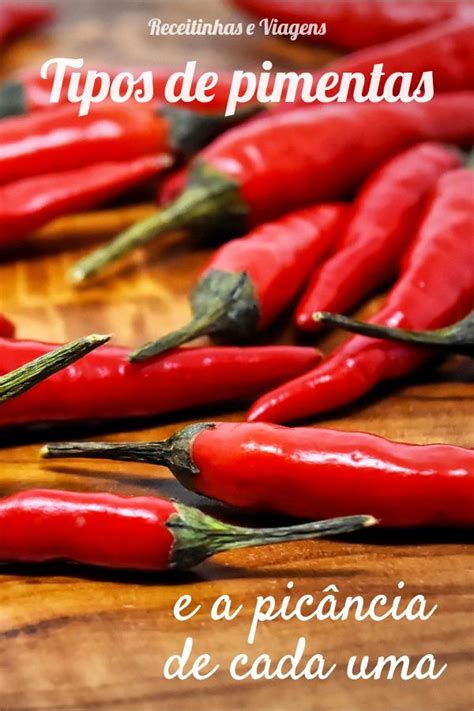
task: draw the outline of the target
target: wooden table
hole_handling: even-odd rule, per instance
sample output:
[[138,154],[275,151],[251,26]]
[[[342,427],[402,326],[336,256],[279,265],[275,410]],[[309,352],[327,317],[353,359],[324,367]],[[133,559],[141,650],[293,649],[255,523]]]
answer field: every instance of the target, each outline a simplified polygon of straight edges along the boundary
[[[198,567],[192,573],[168,576],[117,575],[60,566],[19,571],[8,567],[0,577],[0,711],[43,709],[120,709],[177,711],[255,709],[263,711],[356,711],[363,710],[466,711],[474,706],[471,651],[473,638],[472,563],[465,535],[450,533],[383,533],[353,539],[313,542],[224,554]],[[71,239],[59,251],[57,238],[34,239],[26,250],[0,263],[0,308],[18,323],[18,336],[63,341],[92,331],[115,333],[116,341],[134,346],[183,322],[189,312],[185,296],[207,253],[177,243],[135,255],[108,279],[78,291],[66,283],[65,269],[97,241],[93,236],[89,240]],[[3,72],[56,55],[85,56],[91,62],[141,62],[153,60],[175,65],[194,57],[213,68],[257,67],[263,58],[271,58],[277,67],[309,67],[322,62],[330,53],[278,40],[189,38],[182,43],[146,36],[146,20],[150,17],[237,18],[233,11],[219,2],[84,1],[61,0],[62,17],[55,29],[11,46],[3,57]],[[448,442],[473,447],[471,367],[460,359],[453,359],[437,370],[428,370],[396,387],[386,387],[342,414],[324,420],[324,424],[354,430],[366,430],[403,441]],[[163,470],[140,465],[76,462],[39,463],[38,446],[56,435],[44,433],[2,434],[0,493],[38,486],[121,491],[129,494],[156,491],[196,502]],[[247,647],[248,630],[257,595],[273,595],[279,600],[288,592],[287,581],[294,581],[293,600],[308,592],[320,599],[327,585],[337,585],[339,598],[362,594],[367,601],[377,594],[397,595],[397,582],[405,581],[404,599],[420,593],[439,608],[429,621],[271,622],[260,626],[255,644]],[[231,680],[227,668],[231,659],[241,651],[253,658],[266,651],[276,662],[283,655],[294,651],[298,637],[306,636],[306,657],[319,652],[338,668],[327,680]],[[427,652],[448,668],[437,681],[366,680],[352,682],[344,672],[350,655],[410,655],[413,665]],[[221,667],[208,681],[171,681],[163,679],[163,661],[180,650],[188,636],[193,637],[196,655],[207,651]],[[182,418],[174,416],[154,422],[124,423],[121,429],[73,429],[73,436],[109,436],[114,439],[159,439],[182,425]],[[224,592],[245,608],[234,621],[211,621],[210,606]],[[187,623],[173,619],[173,605],[186,592],[203,609]],[[284,343],[296,337],[281,325],[271,336]],[[220,413],[216,416],[239,420],[243,412]],[[219,507],[200,500],[208,511],[220,511]],[[323,347],[329,348],[339,336],[324,340]],[[199,419],[199,413],[191,413],[188,419]]]

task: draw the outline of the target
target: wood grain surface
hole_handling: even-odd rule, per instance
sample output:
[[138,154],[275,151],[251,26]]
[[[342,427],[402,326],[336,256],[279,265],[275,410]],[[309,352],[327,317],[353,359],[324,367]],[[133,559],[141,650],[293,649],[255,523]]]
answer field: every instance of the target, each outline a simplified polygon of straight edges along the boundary
[[[3,568],[0,577],[0,711],[114,709],[179,711],[257,709],[261,711],[468,711],[474,704],[472,653],[473,634],[472,559],[465,533],[368,532],[356,539],[298,543],[219,555],[186,575],[115,575],[88,569],[62,566]],[[68,266],[104,237],[101,230],[85,239],[73,232],[65,239],[59,228],[34,239],[21,254],[11,254],[0,263],[0,308],[18,324],[18,336],[61,341],[94,331],[115,333],[115,341],[134,346],[181,324],[188,315],[187,293],[207,253],[177,239],[134,256],[105,279],[79,291],[69,286],[64,276]],[[237,19],[237,13],[217,0],[177,2],[130,0],[61,0],[61,18],[53,29],[10,46],[0,60],[3,73],[56,56],[85,56],[89,62],[162,62],[173,66],[194,57],[211,68],[258,67],[263,58],[271,58],[277,67],[309,67],[323,63],[330,53],[303,45],[261,38],[187,38],[184,42],[146,36],[148,17]],[[237,421],[244,413],[215,411],[145,421],[57,432],[11,432],[0,435],[0,494],[36,486],[143,493],[156,491],[194,503],[198,500],[185,492],[162,468],[107,462],[39,463],[39,445],[60,436],[105,436],[115,439],[159,439],[190,420],[224,417]],[[382,388],[361,403],[323,421],[326,425],[353,430],[365,430],[403,441],[452,443],[474,447],[472,365],[459,357],[396,385]],[[368,600],[378,593],[394,597],[398,581],[405,581],[404,597],[422,594],[439,609],[429,621],[272,622],[261,626],[254,645],[247,647],[248,627],[257,595],[284,596],[290,580],[294,582],[293,600],[308,592],[319,598],[327,585],[336,584],[342,596],[361,594]],[[339,665],[327,681],[232,681],[226,669],[232,657],[244,651],[253,658],[265,651],[276,660],[293,651],[300,635],[307,639],[306,659],[318,652]],[[343,670],[350,655],[408,655],[415,661],[430,652],[448,669],[437,681],[400,680],[350,681]],[[164,680],[163,662],[179,650],[188,636],[193,636],[196,654],[209,653],[222,668],[206,682]],[[210,605],[222,593],[230,594],[235,604],[244,604],[243,612],[232,622],[210,620]],[[203,608],[189,622],[176,622],[172,613],[176,599],[187,592]],[[296,336],[283,322],[264,339],[290,343]],[[201,499],[204,509],[232,518],[232,513]],[[329,350],[340,336],[335,334],[321,342]]]

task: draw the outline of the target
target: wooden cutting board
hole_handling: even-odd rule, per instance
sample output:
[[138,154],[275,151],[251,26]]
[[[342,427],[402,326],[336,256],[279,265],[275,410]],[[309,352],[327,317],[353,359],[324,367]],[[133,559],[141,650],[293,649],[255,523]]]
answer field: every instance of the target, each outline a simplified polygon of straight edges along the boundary
[[[354,539],[299,543],[223,554],[185,574],[164,576],[118,575],[63,566],[2,570],[0,577],[0,711],[120,709],[178,711],[233,711],[244,707],[264,711],[403,711],[466,711],[473,707],[472,658],[473,623],[472,566],[466,535],[454,533],[377,533]],[[135,255],[106,279],[80,291],[69,286],[64,275],[69,266],[102,238],[97,234],[85,239],[69,234],[65,240],[52,236],[35,239],[19,254],[12,255],[0,264],[0,308],[18,324],[18,336],[61,341],[92,332],[114,332],[116,341],[133,347],[184,322],[189,313],[185,296],[208,253],[178,241]],[[258,67],[263,58],[271,58],[277,68],[306,68],[322,64],[331,53],[303,45],[257,36],[249,38],[187,38],[185,42],[146,36],[146,22],[150,17],[237,20],[237,14],[218,0],[174,2],[61,0],[61,21],[48,32],[12,45],[1,58],[2,73],[55,56],[85,56],[91,64],[157,62],[174,66],[192,58],[211,68]],[[394,386],[381,388],[369,398],[321,424],[353,430],[365,430],[403,441],[450,443],[473,447],[472,406],[474,395],[472,368],[466,360],[455,359]],[[40,463],[38,448],[55,433],[1,434],[0,494],[35,486],[118,491],[130,494],[157,492],[196,503],[162,468],[104,462]],[[422,594],[438,609],[428,621],[276,621],[260,624],[254,645],[246,644],[257,596],[273,596],[281,602],[291,580],[293,603],[305,593],[320,601],[328,584],[338,586],[338,599],[361,594],[367,602],[379,593],[394,598],[399,581],[404,581],[403,600]],[[283,655],[294,652],[299,637],[306,637],[305,659],[318,652],[337,667],[327,680],[233,680],[228,673],[229,662],[241,652],[252,659],[267,652],[275,664]],[[347,678],[346,665],[351,655],[370,655],[372,665],[380,655],[410,655],[412,669],[426,652],[436,655],[437,667],[448,666],[438,681],[388,679],[355,681]],[[178,415],[144,423],[127,422],[118,427],[72,428],[67,436],[106,436],[112,439],[159,439],[204,413],[193,412],[183,421]],[[168,657],[181,651],[186,637],[193,637],[194,654],[208,653],[221,668],[206,681],[163,679],[163,664]],[[225,593],[243,610],[233,621],[213,621],[209,615],[213,601]],[[185,593],[201,606],[199,613],[186,623],[173,618],[173,605]],[[293,342],[296,334],[282,324],[269,335],[275,342]],[[211,416],[239,421],[244,413],[216,411]],[[230,515],[215,504],[200,500],[206,511]],[[337,333],[321,342],[324,349],[331,348],[340,337]]]

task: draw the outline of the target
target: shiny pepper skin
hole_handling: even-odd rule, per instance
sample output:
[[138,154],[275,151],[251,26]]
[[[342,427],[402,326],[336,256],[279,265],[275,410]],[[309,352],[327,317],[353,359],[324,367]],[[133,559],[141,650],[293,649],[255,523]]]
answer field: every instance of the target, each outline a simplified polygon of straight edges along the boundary
[[[127,360],[128,350],[118,347],[104,347],[58,373],[21,396],[0,406],[0,426],[8,426],[77,420],[97,420],[156,415],[211,403],[250,399],[270,386],[283,382],[313,367],[320,359],[320,353],[316,349],[288,346],[263,346],[246,348],[206,348],[177,350],[143,364],[132,364]],[[37,342],[0,339],[0,374],[7,373],[55,348],[51,345]]]
[[474,451],[447,445],[414,445],[392,442],[371,434],[314,428],[286,428],[265,423],[245,424],[219,423],[215,429],[204,430],[197,435],[192,445],[192,460],[199,473],[191,479],[192,489],[233,506],[307,518],[345,515],[360,510],[370,511],[385,526],[434,526],[439,525],[474,526]]
[[237,273],[245,272],[253,284],[259,310],[259,327],[263,328],[274,320],[291,301],[306,281],[314,265],[328,253],[334,250],[339,240],[347,215],[347,207],[342,204],[322,204],[284,216],[276,221],[258,227],[245,237],[228,242],[219,249],[206,266],[203,275],[213,270]]
[[166,527],[166,521],[177,511],[174,503],[155,497],[122,498],[111,494],[69,492],[38,490],[21,492],[7,499],[0,500],[0,560],[7,561],[38,563],[49,560],[73,560],[80,563],[118,568],[127,568],[143,570],[164,570],[169,567],[173,542],[173,535]]
[[284,112],[272,112],[228,131],[199,153],[189,167],[185,189],[171,204],[119,234],[113,241],[80,260],[71,271],[71,280],[78,282],[86,280],[129,252],[171,232],[224,233],[227,237],[247,232],[250,228],[289,212],[318,203],[340,199],[349,194],[383,162],[400,151],[422,141],[452,142],[461,146],[469,145],[474,138],[474,92],[453,93],[436,96],[428,103],[349,103],[321,107],[317,105]]
[[331,200],[342,196],[355,187],[385,160],[405,148],[424,140],[435,140],[467,145],[474,139],[474,93],[460,92],[437,96],[427,104],[349,104],[305,107],[280,114],[270,114],[231,130],[217,139],[200,153],[200,160],[235,182],[240,188],[240,194],[248,208],[249,221],[253,224],[265,221],[278,214],[320,201]]

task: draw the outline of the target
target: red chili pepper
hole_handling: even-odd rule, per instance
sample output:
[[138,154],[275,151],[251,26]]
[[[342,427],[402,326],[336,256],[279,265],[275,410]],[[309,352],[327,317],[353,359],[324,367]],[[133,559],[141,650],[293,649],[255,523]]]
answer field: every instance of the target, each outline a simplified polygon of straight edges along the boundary
[[[314,83],[325,73],[334,72],[341,76],[345,72],[361,75],[366,81],[370,80],[375,65],[382,64],[385,77],[380,84],[379,93],[382,91],[388,76],[403,72],[413,74],[412,85],[417,86],[423,73],[429,71],[433,72],[436,93],[474,89],[474,53],[473,48],[474,22],[470,16],[464,14],[447,23],[443,23],[416,33],[409,37],[375,46],[367,50],[352,53],[328,64],[314,75]],[[176,198],[185,187],[186,175],[184,170],[169,176],[159,187],[158,201],[161,206]],[[286,111],[302,103],[301,95],[297,94],[294,104],[279,104],[275,110]],[[354,98],[357,81],[353,81],[349,98]],[[339,83],[334,87],[333,94],[337,94]],[[358,7],[359,2],[351,2],[351,6]],[[361,94],[365,96],[366,92],[365,87]],[[331,97],[331,90],[326,93]]]
[[384,75],[380,84],[379,93],[383,91],[387,78],[400,72],[413,74],[412,85],[417,86],[424,72],[433,72],[435,93],[468,90],[474,88],[474,54],[473,45],[474,23],[472,9],[447,22],[436,24],[411,35],[372,47],[343,57],[328,64],[313,77],[315,82],[324,72],[336,72],[341,76],[343,72],[359,73],[369,81],[375,65],[382,64]]
[[465,3],[451,0],[373,0],[325,0],[241,0],[233,0],[234,4],[246,11],[260,18],[274,19],[280,24],[326,24],[326,33],[322,35],[312,34],[300,35],[300,39],[320,44],[330,44],[351,50],[369,46],[403,36],[427,26],[447,19],[456,14]]
[[78,457],[145,462],[169,467],[173,473],[187,488],[236,507],[307,518],[347,515],[359,510],[371,510],[382,526],[474,526],[474,450],[448,445],[416,445],[393,442],[371,434],[318,428],[289,428],[263,423],[198,423],[182,429],[166,440],[152,443],[76,442],[49,444],[42,451],[42,456],[49,458]]
[[0,315],[0,337],[9,338],[13,337],[15,332],[15,325],[11,321],[1,314]]
[[[445,174],[439,179],[409,251],[405,258],[400,277],[389,295],[385,307],[371,319],[371,323],[414,330],[440,328],[448,325],[470,312],[473,306],[474,276],[472,265],[472,254],[474,174],[468,169],[459,169]],[[356,336],[346,342],[313,371],[262,396],[253,406],[248,414],[248,421],[284,422],[318,414],[349,404],[366,393],[379,382],[403,376],[414,370],[432,355],[431,350],[398,343]]]
[[4,246],[17,241],[21,237],[26,237],[32,232],[58,216],[91,208],[117,196],[155,176],[158,172],[171,164],[171,157],[166,155],[141,157],[130,161],[100,163],[69,171],[38,176],[17,181],[0,187],[0,245]]
[[118,236],[113,242],[82,260],[73,270],[72,279],[81,281],[138,246],[146,243],[161,234],[173,231],[199,227],[208,231],[224,226],[227,232],[243,232],[250,226],[267,221],[280,214],[319,202],[337,199],[354,188],[385,160],[405,148],[423,140],[437,140],[465,144],[474,139],[474,94],[466,92],[435,97],[429,104],[349,104],[307,108],[265,116],[229,131],[204,150],[192,164],[187,188],[173,204]]
[[57,107],[30,115],[5,119],[0,125],[0,183],[6,183],[37,175],[75,169],[95,163],[130,160],[145,155],[162,153],[191,154],[225,128],[248,117],[254,110],[239,112],[233,118],[219,115],[201,114],[164,107],[158,110],[148,106],[118,105],[106,101],[96,106],[88,115],[78,118],[77,106],[69,105]]
[[[46,108],[51,107],[51,96],[54,74],[44,80],[37,69],[22,70],[17,79],[0,84],[0,117],[19,115]],[[180,101],[170,105],[196,111],[207,112],[212,111],[223,112],[227,104],[233,76],[233,72],[218,71],[218,82],[212,91],[213,97],[209,103],[202,103],[196,100],[189,102]],[[153,76],[153,96],[155,101],[166,104],[165,87],[171,75],[178,71],[182,71],[182,67],[174,69],[165,68],[135,67],[120,68],[114,67],[101,67],[99,71],[107,73],[112,80],[125,71],[138,78],[143,72],[151,71]],[[71,69],[65,73],[66,78],[63,84],[58,103],[63,104],[68,103],[68,92]],[[81,77],[78,83],[78,93],[83,92],[88,69],[80,70]],[[204,72],[196,72],[191,83],[190,92],[195,93],[197,82]],[[133,98],[126,103],[131,104],[136,103]],[[93,96],[96,88],[94,85]]]
[[149,343],[132,353],[131,360],[137,361],[145,359],[204,335],[220,336],[230,341],[249,339],[275,319],[299,292],[317,262],[336,245],[346,219],[347,207],[341,204],[325,204],[290,214],[273,223],[268,223],[257,228],[247,236],[227,243],[218,250],[207,264],[191,296],[193,318],[190,323],[156,341]]
[[[79,363],[60,372],[21,397],[0,407],[0,426],[5,426],[77,420],[97,420],[156,415],[212,403],[249,400],[269,388],[311,368],[320,360],[320,353],[314,349],[289,346],[263,346],[243,348],[217,348],[181,349],[144,364],[131,364],[127,359],[128,350],[118,347],[108,347],[90,355]],[[39,356],[51,351],[55,346],[36,342],[0,340],[0,374],[10,371]]]
[[0,45],[16,36],[26,33],[35,28],[51,20],[54,16],[54,12],[51,6],[33,4],[3,2],[0,6]]
[[51,490],[29,490],[0,500],[0,560],[4,562],[38,563],[55,560],[65,560],[90,565],[119,569],[158,571],[193,567],[210,556],[223,551],[348,533],[377,523],[372,517],[360,515],[287,527],[259,529],[245,528],[226,524],[185,505],[150,496],[126,498],[107,493],[85,493]]
[[314,311],[338,311],[345,312],[377,288],[384,285],[397,271],[401,259],[422,212],[423,201],[443,173],[460,165],[462,160],[459,155],[439,145],[427,143],[411,148],[385,163],[369,179],[360,192],[355,202],[351,218],[336,254],[323,264],[315,274],[296,310],[296,322],[300,328],[311,331],[317,330],[319,325],[313,318]]

